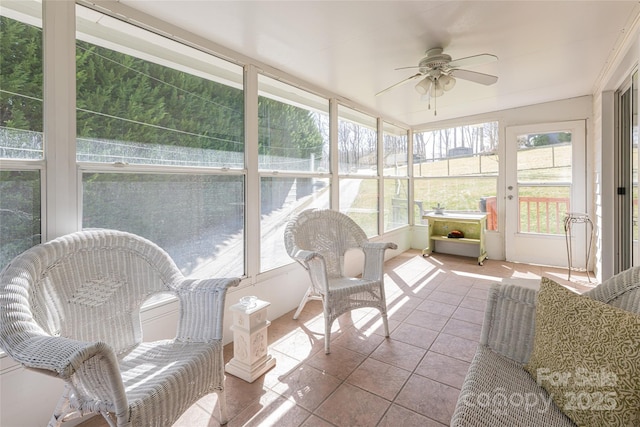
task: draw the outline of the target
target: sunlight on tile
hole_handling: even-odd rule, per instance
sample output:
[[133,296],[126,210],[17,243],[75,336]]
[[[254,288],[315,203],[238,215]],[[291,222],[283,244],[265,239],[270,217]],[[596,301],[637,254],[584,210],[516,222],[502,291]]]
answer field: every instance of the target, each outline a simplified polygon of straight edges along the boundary
[[[292,319],[294,310],[272,321],[269,332],[269,351],[277,361],[276,366],[251,384],[227,374],[226,386],[229,426],[341,427],[346,426],[378,427],[397,426],[442,427],[448,425],[463,380],[480,337],[488,290],[492,283],[508,282],[537,284],[543,274],[579,291],[587,290],[585,274],[573,273],[571,283],[567,279],[567,270],[489,260],[481,267],[466,258],[437,253],[423,259],[419,250],[406,252],[387,262],[386,289],[390,337],[385,338],[381,315],[377,309],[362,308],[340,316],[331,327],[331,354],[324,354],[324,319],[321,301],[310,301],[296,320]],[[216,394],[204,397],[184,414],[174,427],[218,427]],[[95,417],[82,423],[81,427],[107,427],[103,420]],[[225,361],[233,358],[233,346],[231,342],[225,348]]]

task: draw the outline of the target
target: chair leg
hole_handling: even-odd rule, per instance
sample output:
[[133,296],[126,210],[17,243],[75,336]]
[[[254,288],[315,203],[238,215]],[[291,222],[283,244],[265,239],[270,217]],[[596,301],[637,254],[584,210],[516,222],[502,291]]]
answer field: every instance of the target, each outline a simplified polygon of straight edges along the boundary
[[60,427],[66,415],[70,414],[70,402],[69,398],[70,394],[69,386],[65,385],[63,392],[49,421],[47,427]]
[[223,425],[227,424],[228,420],[228,416],[225,391],[223,390],[218,390],[216,391],[218,398],[218,403],[220,411],[220,424]]
[[333,321],[334,320],[329,320],[327,316],[325,314],[325,341],[324,345],[325,349],[325,354],[330,354],[330,349],[331,329]]
[[381,317],[382,317],[385,334],[385,337],[389,337],[390,336],[388,324],[388,317],[386,311],[384,313],[381,309]]
[[302,310],[310,298],[312,292],[311,288],[308,288],[303,297],[293,317],[294,320],[298,318]]

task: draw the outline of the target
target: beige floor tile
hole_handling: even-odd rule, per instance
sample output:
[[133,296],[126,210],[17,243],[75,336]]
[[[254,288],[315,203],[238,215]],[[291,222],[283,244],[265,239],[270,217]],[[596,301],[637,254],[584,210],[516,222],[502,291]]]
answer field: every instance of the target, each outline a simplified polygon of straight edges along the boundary
[[340,346],[365,355],[369,355],[378,345],[386,339],[385,337],[374,333],[368,335],[363,331],[356,328],[353,328],[331,343],[333,345]]
[[416,307],[416,310],[423,311],[448,317],[452,315],[456,310],[457,306],[427,299],[428,300],[423,301],[420,305]]
[[444,427],[445,425],[405,408],[395,404],[392,404],[377,427]]
[[442,291],[443,290],[435,290],[425,299],[446,303],[452,305],[457,305],[461,302],[465,295],[460,295]]
[[430,294],[434,292],[434,288],[438,286],[429,282],[425,282],[415,287],[412,291],[412,295],[413,295],[422,299],[427,298]]
[[406,370],[413,371],[427,352],[424,348],[405,343],[397,340],[392,339],[384,342],[371,354],[371,358],[387,363]]
[[278,341],[285,337],[293,331],[299,326],[301,321],[300,319],[296,320],[292,319],[293,311],[292,311],[272,321],[268,329],[268,340],[269,344],[273,344],[273,343]]
[[330,423],[317,416],[312,414],[302,425],[301,427],[335,427]]
[[473,279],[468,279],[464,282],[461,282],[461,279],[453,280],[445,280],[439,284],[435,291],[450,293],[463,296],[467,294],[473,285]]
[[[225,389],[228,414],[231,420],[245,409],[249,405],[260,398],[267,391],[263,388],[262,377],[251,384],[237,377],[227,374],[225,382]],[[211,403],[207,403],[207,399],[216,399],[215,394],[211,394],[202,398],[199,403],[203,408],[212,408],[209,410],[213,411],[215,401]],[[217,415],[217,412],[212,412]]]
[[273,349],[269,349],[268,352],[276,361],[275,366],[265,373],[262,378],[257,381],[262,381],[264,387],[271,388],[280,382],[280,379],[285,377],[292,372],[294,372],[303,362]]
[[355,352],[335,344],[331,349],[331,354],[326,354],[323,352],[318,352],[304,363],[335,377],[342,380],[346,379],[366,358],[367,356],[361,353]]
[[[464,299],[473,298],[477,299],[484,300],[486,301],[488,293],[488,288],[473,287],[473,288],[469,290]],[[462,300],[460,304],[462,305]]]
[[405,294],[397,298],[392,302],[387,304],[387,312],[389,320],[394,320],[402,322],[415,308],[418,305],[422,302],[422,298],[414,297]]
[[484,320],[484,311],[475,310],[470,308],[458,307],[451,317],[455,319],[462,320],[482,325]]
[[310,411],[314,410],[341,384],[341,380],[337,378],[322,372],[310,366],[304,364],[280,379],[279,383],[273,386],[272,390],[287,398],[292,398],[297,404]]
[[495,283],[503,281],[503,277],[499,275],[493,275],[489,273],[481,278],[476,279],[473,286],[471,290],[487,290]]
[[[378,310],[374,309],[354,323],[354,328],[364,335],[369,336],[373,334],[384,336],[385,334],[384,326],[382,316]],[[399,325],[400,322],[395,319],[390,320],[388,315],[389,330],[391,330]]]
[[465,361],[470,362],[475,354],[478,343],[476,341],[447,334],[441,333],[435,340],[431,346],[430,350],[442,354],[457,358]]
[[324,334],[315,334],[305,330],[304,326],[300,326],[297,330],[291,333],[272,345],[271,347],[279,352],[287,355],[301,361],[306,359],[319,351],[324,351]]
[[443,333],[460,337],[472,340],[476,342],[480,340],[480,336],[482,328],[482,324],[473,323],[461,320],[451,318],[442,330]]
[[[460,303],[458,307],[462,307],[477,310],[484,312],[486,305],[486,294],[481,298],[474,297],[467,294]],[[472,289],[469,293],[470,293],[478,289]]]
[[[293,399],[287,399],[271,391],[267,391],[263,396],[248,406],[237,416],[228,423],[228,427],[239,427],[244,426],[248,427],[287,426],[300,426],[311,414],[310,412],[297,405]],[[199,424],[191,424],[187,427],[193,427]]]
[[339,427],[366,426],[375,426],[383,416],[390,404],[390,402],[380,397],[354,386],[344,383],[314,412],[324,419]]
[[[203,397],[184,414],[173,427],[186,427],[198,425],[209,427],[215,427],[219,426],[220,416],[217,394],[213,393]],[[198,414],[197,417],[193,417],[191,413],[192,411]],[[232,417],[232,413],[228,411],[229,421]],[[203,420],[200,422],[197,420]],[[226,394],[229,395],[228,391]]]
[[347,383],[351,384],[391,401],[394,399],[411,374],[411,372],[383,362],[378,361],[372,358],[368,358],[348,377]]
[[448,356],[433,352],[428,352],[415,370],[415,374],[423,376],[451,386],[460,389],[470,364],[467,362]]
[[450,421],[459,394],[459,390],[455,388],[419,375],[412,375],[396,399],[395,403],[444,424],[448,425]]
[[438,332],[427,328],[406,323],[402,323],[399,327],[395,329],[391,335],[392,339],[423,348],[428,350],[438,335]]
[[436,331],[440,331],[442,329],[449,319],[449,317],[438,314],[436,314],[426,311],[415,310],[405,319],[405,323],[417,326],[419,326]]

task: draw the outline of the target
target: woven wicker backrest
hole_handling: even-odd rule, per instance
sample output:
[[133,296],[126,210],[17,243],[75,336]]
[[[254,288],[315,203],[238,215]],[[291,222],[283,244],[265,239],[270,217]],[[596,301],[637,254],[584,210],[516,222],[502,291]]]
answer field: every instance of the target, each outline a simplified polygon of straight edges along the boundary
[[66,337],[84,341],[103,341],[112,346],[117,353],[125,350],[142,341],[140,307],[147,298],[155,293],[170,291],[165,283],[171,283],[174,276],[181,274],[173,261],[163,250],[151,242],[133,234],[110,230],[90,230],[71,234],[32,248],[14,259],[0,274],[0,334],[2,340],[10,340],[12,335],[28,331]]
[[328,210],[311,209],[302,212],[292,221],[287,226],[285,232],[285,246],[290,256],[300,249],[316,252],[323,256],[326,264],[328,278],[342,277],[344,270],[344,255],[349,249],[360,248],[368,240],[364,231],[348,216],[339,212]]
[[613,276],[599,285],[584,293],[592,298],[631,312],[640,313],[640,267],[632,267]]

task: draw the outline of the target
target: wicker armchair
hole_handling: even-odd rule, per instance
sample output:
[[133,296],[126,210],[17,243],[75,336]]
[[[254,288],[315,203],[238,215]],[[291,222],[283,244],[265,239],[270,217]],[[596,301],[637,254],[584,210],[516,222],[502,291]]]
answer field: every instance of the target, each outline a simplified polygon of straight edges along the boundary
[[[0,274],[0,346],[14,359],[28,369],[63,379],[67,384],[48,426],[58,426],[64,421],[89,413],[101,413],[110,426],[170,426],[187,409],[201,397],[212,392],[217,392],[222,425],[227,421],[222,346],[224,305],[227,288],[238,284],[240,279],[186,279],[166,252],[151,242],[133,234],[110,230],[91,230],[70,234],[32,248],[15,258]],[[142,342],[140,307],[150,297],[162,293],[170,293],[180,301],[180,316],[175,339],[152,342]]]
[[[286,249],[289,255],[307,269],[311,280],[311,284],[294,315],[296,320],[307,301],[311,299],[322,299],[325,322],[325,353],[330,353],[330,337],[332,323],[341,315],[351,310],[363,307],[372,307],[380,310],[386,336],[389,336],[385,295],[383,279],[384,275],[383,269],[385,249],[397,249],[395,243],[379,243],[369,242],[363,230],[348,216],[335,211],[310,209],[302,212],[287,224],[284,235]],[[358,278],[346,277],[344,271],[344,254],[351,249],[358,249],[364,252],[364,263],[362,276]]]

